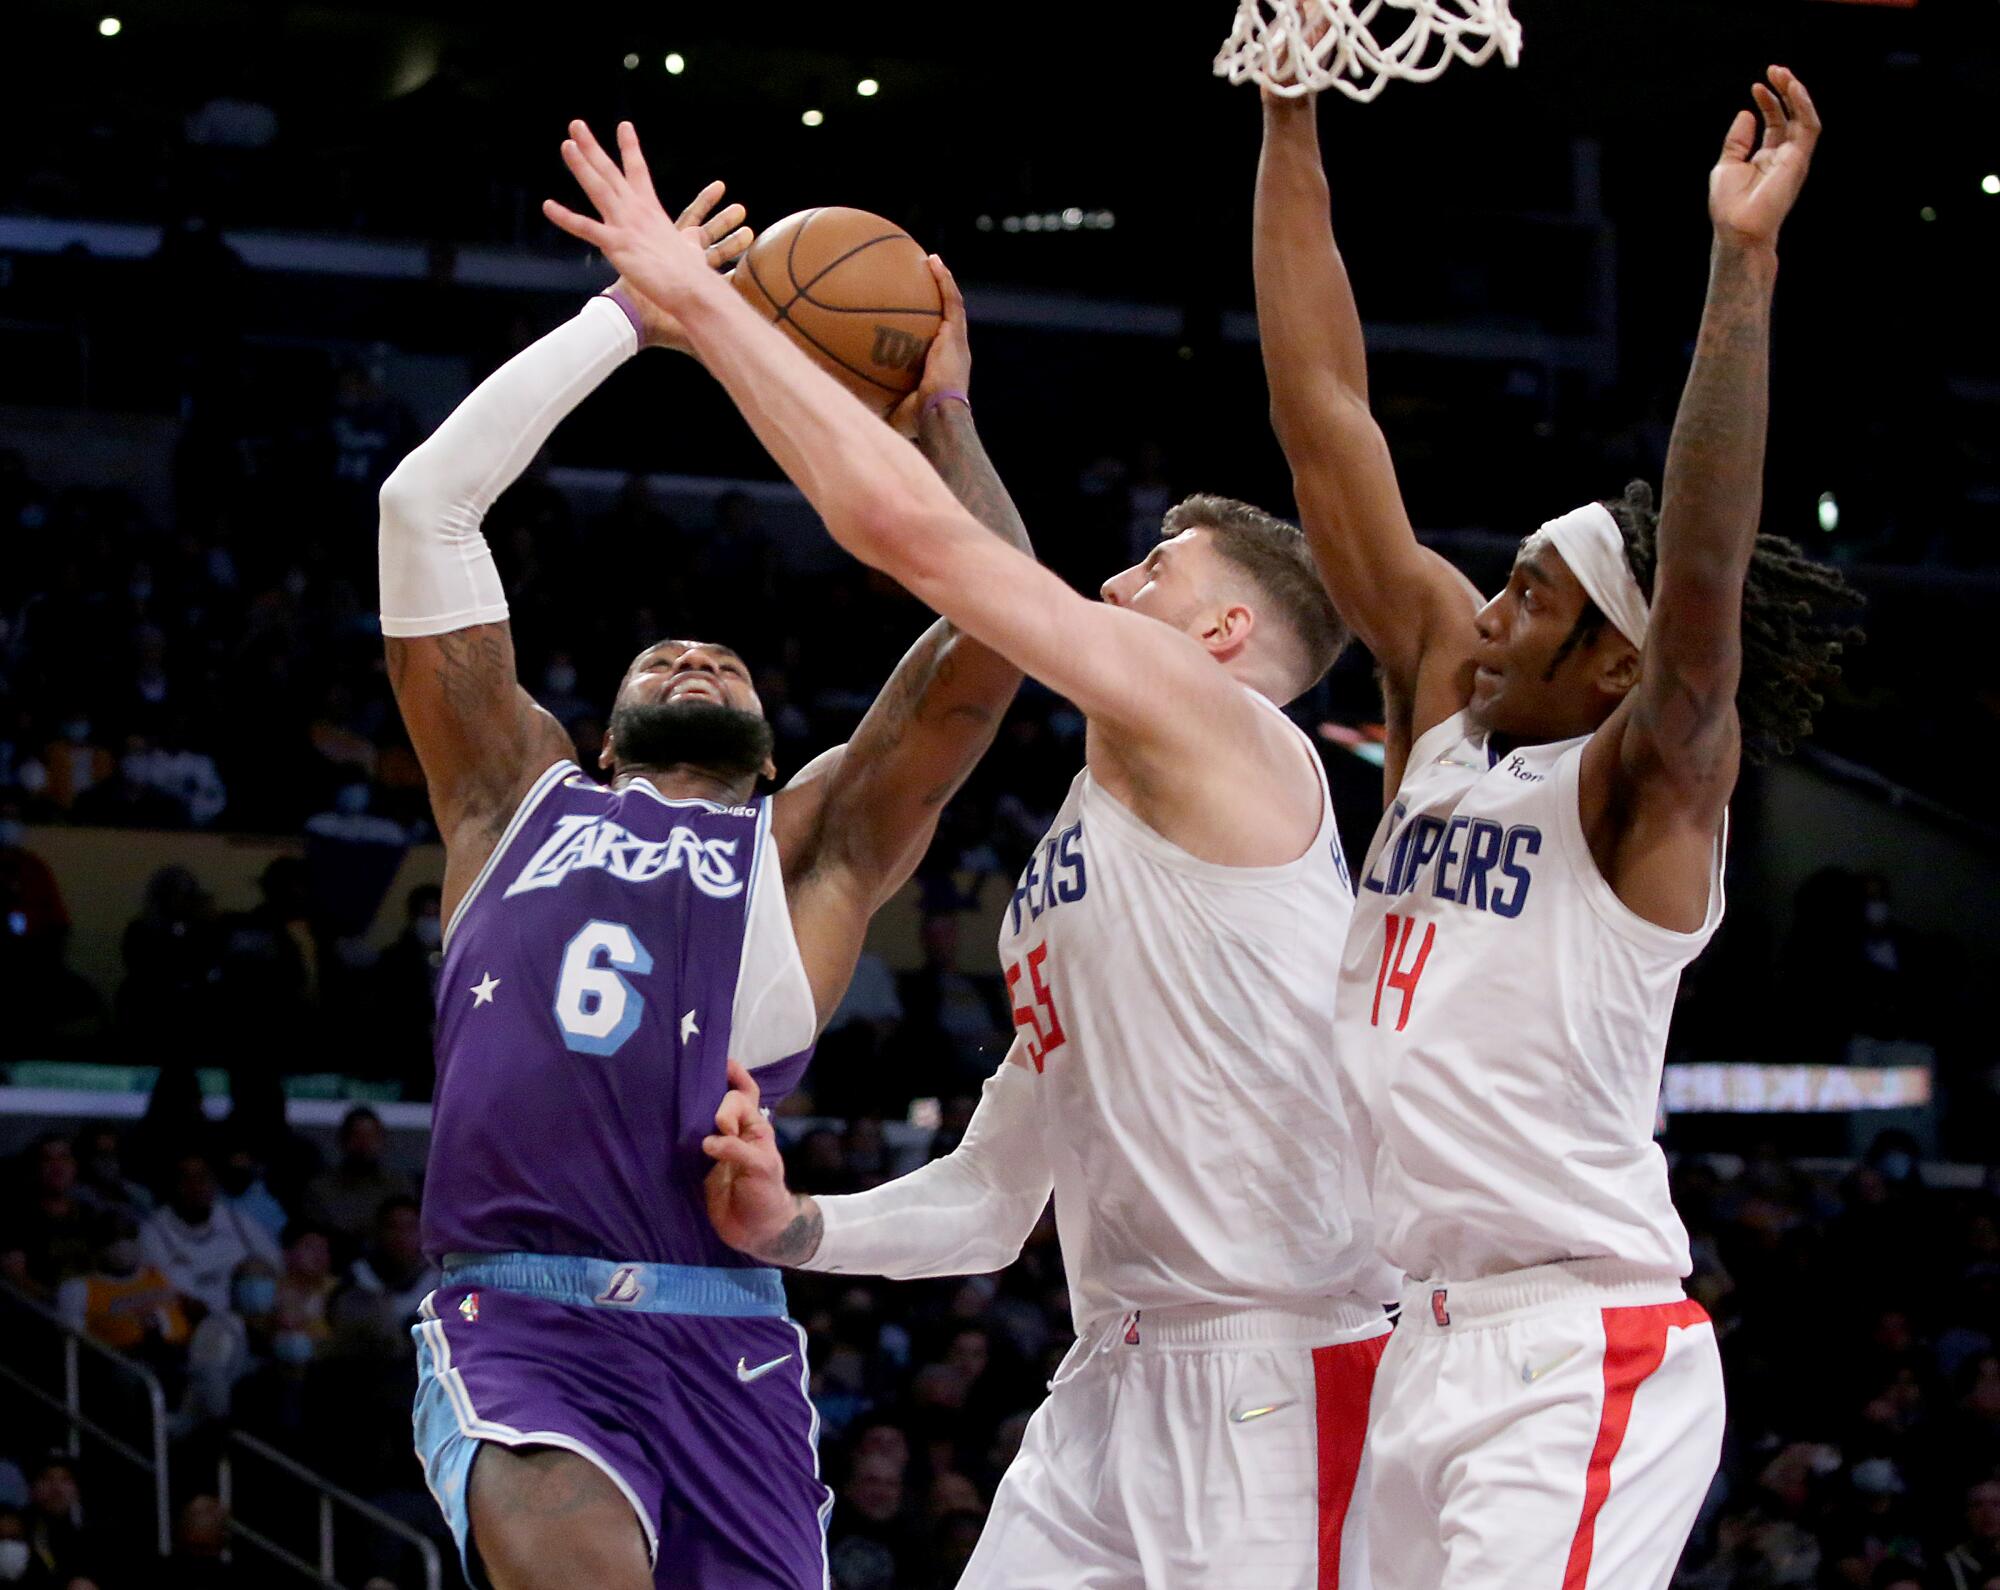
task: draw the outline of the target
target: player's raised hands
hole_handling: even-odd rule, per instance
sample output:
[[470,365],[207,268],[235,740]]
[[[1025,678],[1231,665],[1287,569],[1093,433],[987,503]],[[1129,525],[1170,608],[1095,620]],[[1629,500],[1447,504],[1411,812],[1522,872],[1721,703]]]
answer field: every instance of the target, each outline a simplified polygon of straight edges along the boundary
[[[1710,214],[1718,235],[1764,248],[1774,244],[1781,225],[1800,193],[1821,129],[1820,117],[1805,86],[1787,67],[1770,67],[1768,88],[1763,82],[1751,86],[1758,114],[1745,109],[1735,117],[1710,180]],[[1759,113],[1764,124],[1760,143],[1757,137]]]
[[[732,203],[717,212],[715,208],[727,189],[719,179],[707,185],[673,223],[680,232],[698,232],[711,268],[726,274],[754,242],[754,232],[745,223],[747,212],[741,203]],[[679,322],[656,304],[622,275],[610,291],[640,321],[643,345],[688,350]]]
[[890,423],[903,435],[915,437],[926,404],[939,393],[954,392],[963,395],[969,392],[971,363],[966,311],[962,293],[941,258],[934,254],[927,256],[927,264],[938,285],[942,304],[942,319],[927,354],[923,377],[918,388],[902,400],[889,416]]
[[553,200],[544,200],[544,214],[558,227],[599,249],[620,273],[621,280],[667,318],[661,324],[662,340],[684,346],[672,310],[689,292],[698,290],[711,273],[748,249],[752,236],[741,225],[742,209],[734,205],[709,220],[708,211],[723,192],[721,183],[712,183],[678,221],[670,218],[658,199],[635,132],[629,121],[618,124],[619,160],[612,160],[583,121],[572,121],[569,138],[562,144],[562,156],[600,218],[582,215]]

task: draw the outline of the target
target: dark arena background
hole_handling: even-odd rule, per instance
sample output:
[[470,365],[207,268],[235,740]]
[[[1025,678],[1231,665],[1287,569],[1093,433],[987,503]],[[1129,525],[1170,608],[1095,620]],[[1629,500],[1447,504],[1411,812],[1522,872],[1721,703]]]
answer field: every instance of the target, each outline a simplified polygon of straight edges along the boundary
[[[1087,591],[1153,541],[1163,509],[1196,489],[1292,509],[1259,364],[1249,270],[1257,96],[1209,74],[1229,4],[518,9],[455,1],[12,0],[0,14],[0,1578],[55,1588],[456,1585],[460,1571],[411,1449],[412,1311],[436,1280],[417,1242],[442,853],[388,687],[375,612],[375,495],[386,473],[482,376],[610,280],[603,264],[540,217],[543,197],[574,198],[557,150],[569,117],[636,121],[666,197],[722,176],[758,226],[813,204],[876,210],[944,256],[968,292],[979,422],[1048,564]],[[1725,927],[1683,984],[1659,1127],[1729,1376],[1727,1450],[1675,1585],[1987,1590],[2000,1585],[2000,827],[1992,812],[2000,600],[2000,11],[1991,0],[1519,0],[1524,56],[1320,112],[1338,227],[1368,322],[1374,397],[1419,532],[1489,590],[1537,522],[1659,470],[1702,299],[1705,173],[1746,86],[1776,60],[1810,82],[1828,131],[1782,250],[1764,529],[1795,539],[1866,593],[1866,636],[1808,746],[1744,777],[1732,810]],[[528,685],[593,765],[620,670],[642,642],[689,631],[730,641],[752,662],[785,773],[843,737],[927,614],[837,551],[700,368],[658,353],[613,376],[488,517]],[[845,1590],[949,1588],[1072,1330],[1051,1217],[1003,1274],[907,1284],[788,1275],[823,1427],[833,1582]],[[878,920],[853,988],[781,1121],[794,1186],[821,1194],[869,1187],[951,1148],[1012,1024],[991,949],[1001,906],[1081,759],[1081,718],[1030,684],[909,887]],[[129,1299],[161,1209],[212,1201],[277,1261],[240,1266],[226,1297]],[[1357,858],[1379,811],[1379,696],[1358,648],[1307,702]]]

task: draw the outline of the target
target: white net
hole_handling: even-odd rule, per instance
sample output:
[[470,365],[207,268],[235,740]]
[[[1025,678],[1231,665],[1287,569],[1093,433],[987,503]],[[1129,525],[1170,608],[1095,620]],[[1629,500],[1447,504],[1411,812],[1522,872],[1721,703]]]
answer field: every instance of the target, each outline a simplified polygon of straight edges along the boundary
[[[1518,60],[1522,32],[1506,0],[1241,0],[1234,28],[1215,59],[1215,73],[1236,84],[1247,80],[1288,98],[1332,87],[1359,101],[1372,100],[1391,79],[1430,81],[1456,59],[1477,66],[1497,51],[1510,67]],[[1378,20],[1386,38],[1375,36]]]

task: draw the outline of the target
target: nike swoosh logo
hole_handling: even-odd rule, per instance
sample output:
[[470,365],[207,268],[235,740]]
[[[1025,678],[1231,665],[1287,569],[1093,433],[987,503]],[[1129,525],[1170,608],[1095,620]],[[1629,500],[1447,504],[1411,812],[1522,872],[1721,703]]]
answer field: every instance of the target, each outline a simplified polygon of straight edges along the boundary
[[1581,1351],[1581,1347],[1574,1347],[1538,1367],[1524,1365],[1521,1376],[1523,1383],[1532,1385],[1570,1360]]
[[746,1360],[740,1356],[735,1370],[739,1382],[746,1385],[753,1382],[792,1359],[793,1355],[789,1353],[759,1365],[753,1369],[746,1367]]
[[1274,1404],[1257,1406],[1236,1410],[1231,1415],[1232,1422],[1243,1424],[1251,1422],[1288,1407],[1294,1406],[1296,1398]]

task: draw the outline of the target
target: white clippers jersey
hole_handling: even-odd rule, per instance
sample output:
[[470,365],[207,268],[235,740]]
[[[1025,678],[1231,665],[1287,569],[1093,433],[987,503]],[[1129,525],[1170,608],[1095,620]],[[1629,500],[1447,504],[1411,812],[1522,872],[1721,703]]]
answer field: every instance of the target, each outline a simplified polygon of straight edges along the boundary
[[1683,1277],[1691,1269],[1686,1232],[1669,1198],[1666,1161],[1652,1137],[1669,1021],[1681,971],[1707,943],[1723,913],[1720,843],[1705,922],[1684,934],[1645,921],[1619,900],[1591,857],[1580,823],[1578,780],[1585,738],[1525,748],[1499,759],[1457,714],[1416,740],[1401,788],[1372,841],[1341,969],[1336,1045],[1347,1099],[1370,1178],[1382,1255],[1416,1280],[1465,1280],[1566,1259],[1611,1257]]
[[1264,1304],[1356,1294],[1378,1301],[1394,1296],[1394,1279],[1375,1255],[1331,1052],[1332,1010],[1340,948],[1354,899],[1317,753],[1300,732],[1300,748],[1321,779],[1322,820],[1311,846],[1294,863],[1258,869],[1199,861],[1150,829],[1083,771],[1021,878],[1003,922],[998,951],[1029,1058],[1053,1180],[1058,1228],[1079,1329],[1132,1310],[1188,1304]]

